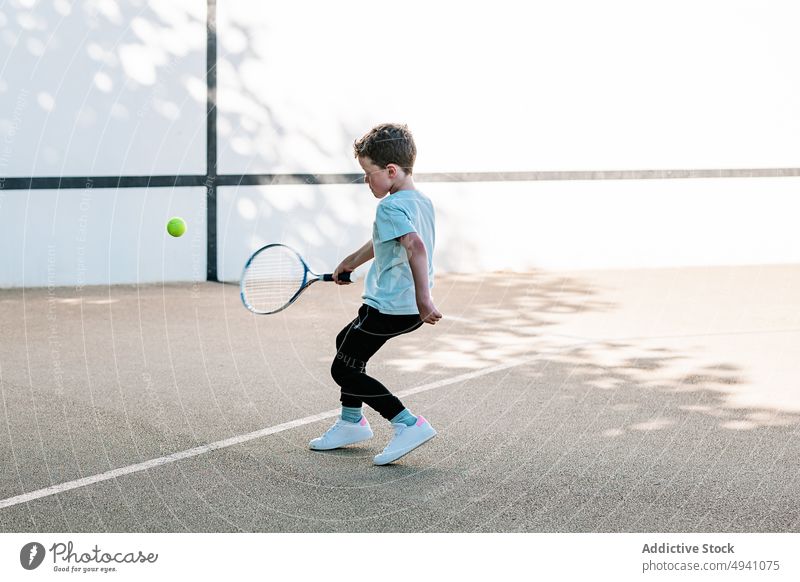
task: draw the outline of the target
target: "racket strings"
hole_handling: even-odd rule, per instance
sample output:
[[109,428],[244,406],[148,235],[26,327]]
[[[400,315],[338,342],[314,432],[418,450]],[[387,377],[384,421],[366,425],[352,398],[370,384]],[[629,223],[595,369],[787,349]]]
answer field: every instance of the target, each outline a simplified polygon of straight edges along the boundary
[[255,257],[246,270],[243,288],[244,297],[254,310],[264,313],[274,312],[287,305],[301,289],[304,282],[306,270],[298,256],[284,247],[273,247],[264,250]]

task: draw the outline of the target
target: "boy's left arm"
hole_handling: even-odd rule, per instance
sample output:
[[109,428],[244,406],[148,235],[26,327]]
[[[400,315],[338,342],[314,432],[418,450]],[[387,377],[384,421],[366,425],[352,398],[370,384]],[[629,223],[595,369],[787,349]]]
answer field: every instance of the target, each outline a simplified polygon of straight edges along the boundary
[[405,249],[408,255],[408,259],[414,282],[415,288],[416,301],[422,321],[433,325],[442,318],[442,314],[438,311],[433,302],[430,293],[428,275],[428,262],[427,251],[423,241],[415,231],[401,236],[398,240]]

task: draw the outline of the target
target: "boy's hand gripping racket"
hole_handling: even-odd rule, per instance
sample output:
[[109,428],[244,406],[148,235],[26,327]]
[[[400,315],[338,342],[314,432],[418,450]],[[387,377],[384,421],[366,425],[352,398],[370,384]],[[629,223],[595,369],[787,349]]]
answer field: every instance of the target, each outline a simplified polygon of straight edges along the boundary
[[[256,251],[245,264],[240,283],[240,293],[243,304],[250,311],[257,314],[272,314],[281,311],[293,303],[308,286],[317,281],[334,281],[332,274],[317,275],[310,270],[300,255],[288,246],[281,244],[269,244]],[[339,281],[350,281],[350,272],[344,272],[339,275]]]

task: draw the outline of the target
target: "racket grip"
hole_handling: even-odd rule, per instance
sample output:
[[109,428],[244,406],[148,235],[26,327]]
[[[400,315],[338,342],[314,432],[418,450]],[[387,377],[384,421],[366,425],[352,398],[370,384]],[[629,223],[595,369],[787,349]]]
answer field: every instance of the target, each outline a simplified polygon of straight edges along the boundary
[[[350,282],[351,280],[350,276],[352,274],[349,272],[344,272],[339,275],[339,281]],[[325,274],[322,276],[323,280],[329,282],[334,281],[333,274]]]

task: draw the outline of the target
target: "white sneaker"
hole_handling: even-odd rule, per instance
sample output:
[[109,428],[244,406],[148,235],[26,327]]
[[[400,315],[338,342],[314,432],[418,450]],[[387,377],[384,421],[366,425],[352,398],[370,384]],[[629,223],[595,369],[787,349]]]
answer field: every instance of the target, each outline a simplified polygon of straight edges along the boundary
[[436,436],[437,432],[426,419],[419,415],[416,424],[412,426],[408,426],[402,423],[392,423],[396,433],[393,438],[383,451],[382,453],[374,457],[374,465],[385,465],[395,461]]
[[355,423],[347,421],[340,418],[335,422],[333,426],[320,437],[314,439],[309,442],[309,448],[313,450],[331,450],[360,442],[372,438],[373,432],[365,416],[362,415],[361,421]]

